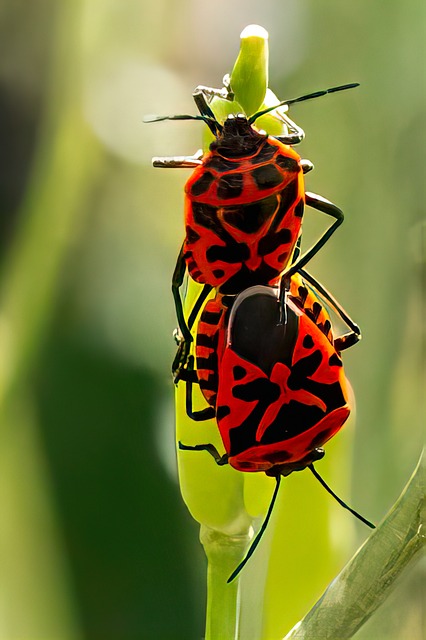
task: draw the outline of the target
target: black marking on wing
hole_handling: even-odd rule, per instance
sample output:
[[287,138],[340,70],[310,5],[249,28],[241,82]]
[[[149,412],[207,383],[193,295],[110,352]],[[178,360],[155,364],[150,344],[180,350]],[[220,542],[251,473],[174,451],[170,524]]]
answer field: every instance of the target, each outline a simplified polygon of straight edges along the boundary
[[215,178],[213,174],[208,171],[204,171],[200,177],[192,185],[190,189],[191,195],[195,196],[199,196],[205,193],[210,187]]

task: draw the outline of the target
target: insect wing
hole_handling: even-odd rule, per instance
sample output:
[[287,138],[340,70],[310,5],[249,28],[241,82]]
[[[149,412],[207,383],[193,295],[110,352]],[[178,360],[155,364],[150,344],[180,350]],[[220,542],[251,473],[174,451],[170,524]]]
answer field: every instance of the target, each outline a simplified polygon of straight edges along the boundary
[[345,377],[341,360],[328,338],[314,322],[290,300],[287,304],[287,322],[279,325],[279,303],[275,290],[269,287],[255,287],[238,296],[230,316],[227,344],[220,364],[217,403],[217,419],[222,438],[232,466],[243,471],[264,471],[303,459],[314,449],[321,446],[342,427],[350,412]]

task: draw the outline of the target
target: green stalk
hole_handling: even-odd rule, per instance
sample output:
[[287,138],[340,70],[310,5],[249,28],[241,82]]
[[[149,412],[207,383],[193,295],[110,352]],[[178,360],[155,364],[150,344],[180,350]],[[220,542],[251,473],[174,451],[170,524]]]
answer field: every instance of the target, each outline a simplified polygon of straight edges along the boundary
[[248,530],[246,534],[238,535],[227,535],[201,525],[200,539],[204,547],[208,561],[207,588],[206,640],[261,640],[263,624],[263,602],[273,528],[273,522],[271,522],[261,544],[238,578],[227,585],[228,578],[244,557],[253,539],[250,533],[256,534],[262,523],[263,516],[256,520],[255,531]]
[[207,598],[206,629],[205,640],[212,640],[236,640],[239,636],[239,581],[235,580],[227,585],[227,579],[243,557],[249,542],[249,535],[230,536],[201,525],[200,538],[203,545],[208,559],[207,581]]

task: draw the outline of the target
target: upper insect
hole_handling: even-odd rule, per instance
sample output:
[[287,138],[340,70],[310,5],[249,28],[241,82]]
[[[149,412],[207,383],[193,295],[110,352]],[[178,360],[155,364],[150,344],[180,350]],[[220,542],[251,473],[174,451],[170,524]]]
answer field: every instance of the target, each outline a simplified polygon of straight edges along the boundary
[[[195,169],[185,185],[185,237],[175,270],[172,283],[182,346],[172,366],[176,382],[186,363],[192,338],[185,320],[179,291],[186,269],[193,280],[206,286],[196,308],[200,309],[209,289],[214,288],[222,294],[235,295],[252,285],[273,285],[287,267],[293,274],[309,261],[325,243],[343,221],[343,213],[339,208],[320,196],[305,192],[303,175],[314,167],[309,161],[303,161],[292,147],[303,140],[304,132],[285,114],[280,114],[286,130],[282,136],[271,136],[253,126],[257,119],[283,105],[288,105],[357,86],[349,84],[287,100],[249,116],[238,113],[227,117],[223,123],[218,122],[209,104],[208,95],[201,89],[195,91],[194,99],[200,112],[198,116],[186,115],[150,117],[146,121],[195,119],[205,122],[215,137],[208,152],[189,157],[153,159],[154,166],[167,167],[191,167]],[[312,248],[294,261],[296,247],[300,239],[305,204],[331,216],[334,221]]]

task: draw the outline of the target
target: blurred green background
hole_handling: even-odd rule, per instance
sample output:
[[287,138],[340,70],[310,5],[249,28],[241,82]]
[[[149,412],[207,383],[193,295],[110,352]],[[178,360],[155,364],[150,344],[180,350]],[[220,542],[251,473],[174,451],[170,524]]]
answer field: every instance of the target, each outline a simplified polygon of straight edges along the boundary
[[[200,146],[201,127],[196,123],[141,124],[144,113],[194,113],[191,92],[198,83],[220,87],[223,74],[231,69],[239,49],[239,33],[248,23],[261,23],[270,33],[270,86],[281,99],[347,82],[360,81],[360,89],[295,107],[290,114],[307,132],[299,153],[313,161],[317,169],[307,177],[307,188],[332,200],[346,211],[346,222],[309,268],[336,295],[363,329],[363,342],[344,357],[357,402],[356,418],[348,427],[353,448],[350,462],[351,488],[334,476],[334,487],[367,517],[379,522],[396,499],[417,461],[422,442],[422,271],[424,264],[425,47],[423,3],[316,0],[261,1],[143,0],[3,0],[0,9],[0,251],[0,640],[133,639],[195,639],[203,636],[206,564],[195,525],[182,503],[176,479],[173,428],[173,387],[169,373],[174,346],[171,334],[175,321],[169,282],[183,235],[183,185],[188,173],[151,169],[151,155],[190,154]],[[356,637],[365,640],[421,638],[420,566],[404,575],[394,595]],[[298,575],[279,574],[284,541],[275,539],[268,590],[285,603],[286,591],[310,579],[311,567],[304,562],[304,547],[286,551],[301,558]],[[353,554],[367,533],[356,525],[346,543],[340,566]],[[306,213],[305,236],[315,238],[324,226],[320,215]],[[337,546],[347,530],[333,529]],[[334,468],[330,445],[329,468]],[[318,585],[318,597],[327,584]]]

